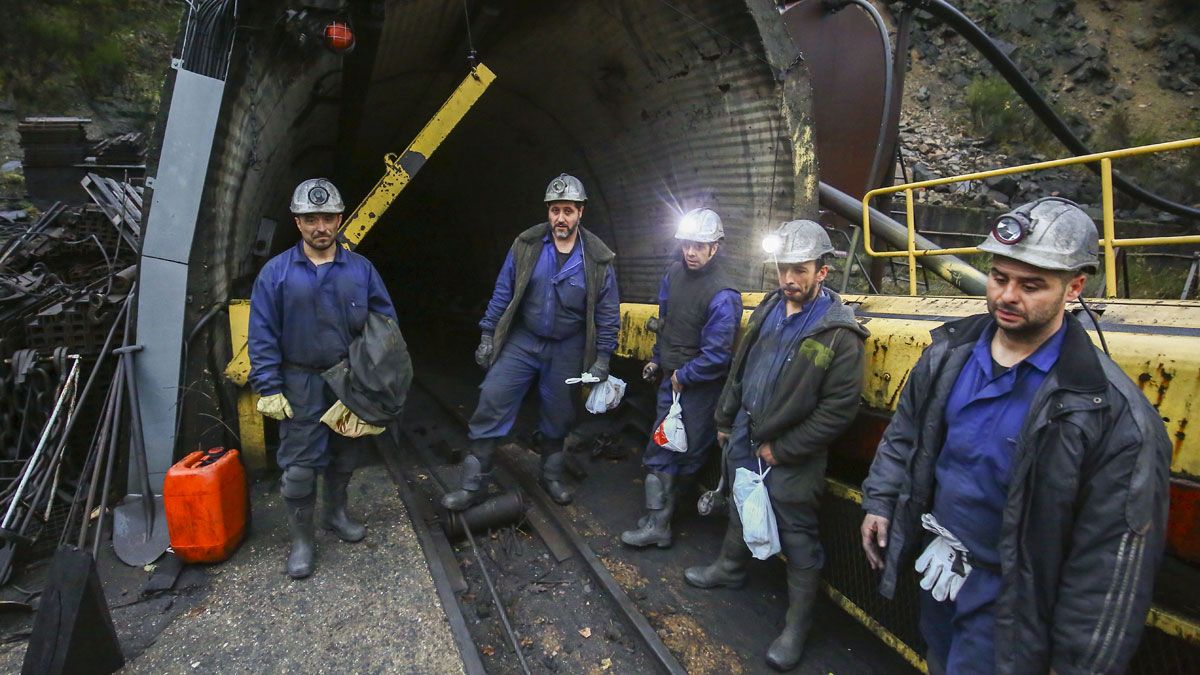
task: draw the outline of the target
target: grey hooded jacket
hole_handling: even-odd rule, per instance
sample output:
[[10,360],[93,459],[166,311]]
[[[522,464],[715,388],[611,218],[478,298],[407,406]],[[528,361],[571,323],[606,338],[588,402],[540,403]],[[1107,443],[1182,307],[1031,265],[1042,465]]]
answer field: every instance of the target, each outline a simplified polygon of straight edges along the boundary
[[[1056,672],[1060,675],[1122,672],[1135,651],[1151,601],[1152,584],[1164,550],[1171,448],[1162,419],[1135,385],[1108,357],[1096,349],[1078,320],[1066,314],[1067,330],[1059,359],[1035,395],[1017,442],[999,545],[1003,586],[995,607],[996,673],[1003,675]],[[988,314],[954,321],[932,331],[933,340],[911,372],[890,425],[884,433],[863,490],[864,511],[891,520],[880,592],[892,598],[899,574],[916,574],[911,567],[924,539],[919,517],[932,508],[937,458],[945,439],[944,411],[949,395],[980,334],[992,323]]]

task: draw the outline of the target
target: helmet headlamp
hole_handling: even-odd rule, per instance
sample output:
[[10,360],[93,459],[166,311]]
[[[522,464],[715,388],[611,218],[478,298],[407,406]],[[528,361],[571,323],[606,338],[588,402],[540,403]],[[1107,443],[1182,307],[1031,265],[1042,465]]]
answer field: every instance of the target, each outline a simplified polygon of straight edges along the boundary
[[318,185],[311,188],[308,192],[308,200],[314,205],[319,206],[323,206],[329,201],[330,197],[329,191],[325,187]]
[[1028,233],[1031,228],[1031,223],[1024,214],[1010,213],[1002,216],[997,220],[992,229],[992,234],[1001,244],[1014,245],[1021,241]]

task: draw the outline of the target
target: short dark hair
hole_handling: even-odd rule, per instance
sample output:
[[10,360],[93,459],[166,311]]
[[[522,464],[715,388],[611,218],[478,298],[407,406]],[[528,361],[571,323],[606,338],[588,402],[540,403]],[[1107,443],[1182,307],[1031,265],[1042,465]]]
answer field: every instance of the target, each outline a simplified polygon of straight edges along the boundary
[[826,253],[819,256],[815,261],[816,265],[814,271],[819,271],[821,268],[829,265],[830,258],[830,254]]

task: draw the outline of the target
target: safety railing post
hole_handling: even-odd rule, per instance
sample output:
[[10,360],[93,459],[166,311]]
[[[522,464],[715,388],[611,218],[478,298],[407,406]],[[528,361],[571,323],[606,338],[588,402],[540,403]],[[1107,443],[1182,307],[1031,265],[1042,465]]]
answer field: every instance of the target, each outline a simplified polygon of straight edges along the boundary
[[911,296],[916,296],[917,292],[916,269],[917,269],[916,256],[915,225],[915,220],[914,197],[912,189],[905,189],[906,206],[907,228],[907,243],[909,278],[909,291]]
[[1103,239],[1105,262],[1105,293],[1107,298],[1117,298],[1116,260],[1114,244],[1115,234],[1112,173],[1111,159],[1106,157],[1100,160],[1101,168],[1103,220]]

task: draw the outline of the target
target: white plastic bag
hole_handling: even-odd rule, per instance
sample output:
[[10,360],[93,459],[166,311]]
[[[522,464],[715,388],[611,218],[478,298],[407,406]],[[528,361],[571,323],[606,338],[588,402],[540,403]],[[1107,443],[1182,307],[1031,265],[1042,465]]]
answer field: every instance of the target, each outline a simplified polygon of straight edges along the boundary
[[593,414],[601,414],[614,409],[618,406],[626,389],[626,382],[616,377],[610,375],[606,380],[594,385],[587,399],[585,406],[588,411]]
[[687,438],[683,419],[679,392],[673,392],[673,401],[666,416],[656,429],[653,435],[653,439],[656,444],[666,449],[676,452],[683,453],[687,452]]
[[[732,490],[735,502],[742,524],[744,541],[754,557],[761,560],[767,559],[781,550],[777,524],[770,501],[765,481],[770,468],[764,472],[758,473],[739,466],[736,471]],[[763,467],[759,459],[759,470]]]

